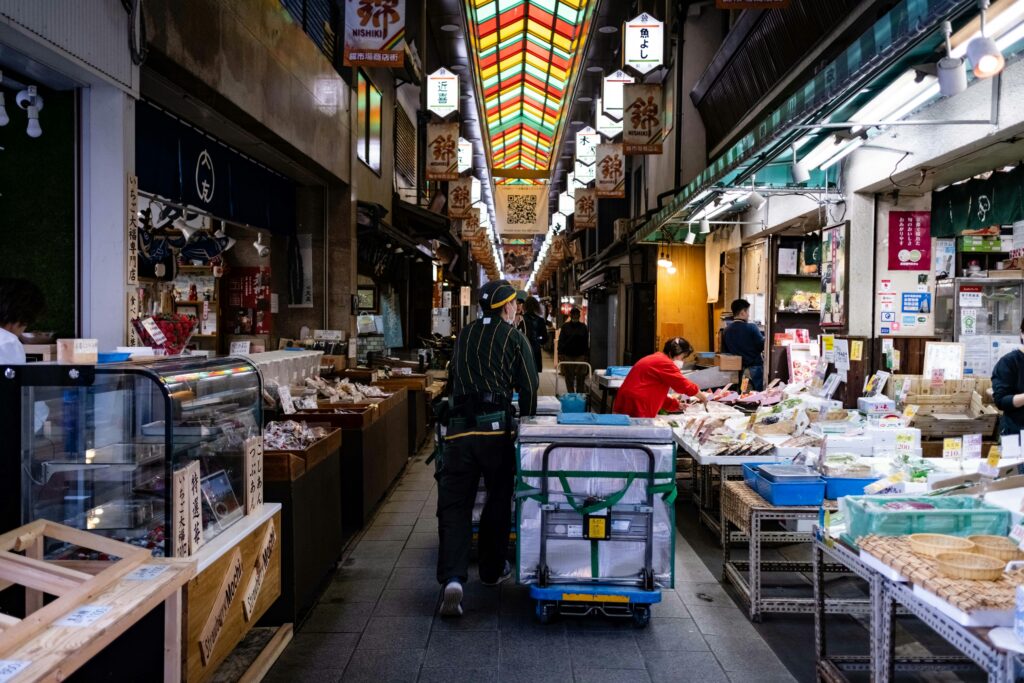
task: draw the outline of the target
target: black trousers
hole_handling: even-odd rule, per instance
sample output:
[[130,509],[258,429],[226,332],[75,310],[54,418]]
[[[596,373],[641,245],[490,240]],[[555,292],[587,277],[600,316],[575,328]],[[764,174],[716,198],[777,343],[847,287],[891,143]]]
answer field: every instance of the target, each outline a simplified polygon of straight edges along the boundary
[[478,537],[479,573],[482,580],[490,582],[499,579],[507,559],[511,524],[511,505],[514,488],[515,464],[515,449],[512,437],[501,433],[484,436],[469,435],[446,442],[442,462],[436,475],[438,486],[437,512],[439,540],[437,579],[442,585],[451,580],[467,582],[472,529],[472,513],[481,475],[484,481],[488,496],[480,520]]

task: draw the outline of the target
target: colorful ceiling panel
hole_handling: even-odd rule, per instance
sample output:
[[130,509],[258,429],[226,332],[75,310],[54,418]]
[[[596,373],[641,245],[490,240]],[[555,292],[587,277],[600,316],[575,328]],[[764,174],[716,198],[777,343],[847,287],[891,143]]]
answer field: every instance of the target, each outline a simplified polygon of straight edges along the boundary
[[492,177],[548,178],[554,166],[555,153],[565,126],[571,93],[584,53],[587,31],[597,0],[465,0],[476,77],[487,127]]

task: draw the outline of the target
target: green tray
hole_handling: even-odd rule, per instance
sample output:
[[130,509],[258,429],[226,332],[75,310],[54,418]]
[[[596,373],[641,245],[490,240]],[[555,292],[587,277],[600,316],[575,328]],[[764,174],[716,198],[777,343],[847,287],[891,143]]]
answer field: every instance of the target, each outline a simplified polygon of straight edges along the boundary
[[[917,533],[933,533],[966,536],[978,534],[1007,536],[1009,530],[1010,514],[1008,510],[991,505],[971,496],[921,497],[909,496],[849,496],[840,500],[840,505],[847,522],[847,534],[854,540],[870,534],[889,536],[899,536]],[[881,510],[880,505],[893,502],[918,502],[933,505],[935,509],[921,510]]]

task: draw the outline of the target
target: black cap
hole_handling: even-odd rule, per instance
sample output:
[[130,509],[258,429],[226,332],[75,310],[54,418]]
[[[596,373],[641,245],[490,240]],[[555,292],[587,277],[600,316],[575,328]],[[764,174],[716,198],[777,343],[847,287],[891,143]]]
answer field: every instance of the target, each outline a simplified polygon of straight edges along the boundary
[[494,310],[499,309],[510,301],[516,298],[516,291],[506,280],[496,280],[487,282],[481,287],[480,294],[480,306],[486,310]]

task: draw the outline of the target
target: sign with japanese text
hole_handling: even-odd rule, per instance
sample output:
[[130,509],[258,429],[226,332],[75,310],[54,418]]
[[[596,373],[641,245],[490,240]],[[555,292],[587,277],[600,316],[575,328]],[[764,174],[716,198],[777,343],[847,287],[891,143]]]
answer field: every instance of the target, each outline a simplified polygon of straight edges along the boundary
[[462,238],[467,239],[475,235],[480,228],[481,212],[479,208],[471,208],[467,211],[467,215],[462,224]]
[[274,551],[277,545],[277,533],[273,518],[267,524],[267,528],[263,535],[256,557],[253,570],[243,594],[243,616],[246,621],[250,621],[256,610],[256,605],[265,577],[270,566]]
[[577,161],[581,161],[587,164],[593,164],[596,160],[596,147],[601,142],[600,135],[594,128],[588,126],[579,130],[576,134],[576,147],[575,149]]
[[202,499],[200,466],[199,461],[192,461],[186,468],[189,501],[189,554],[196,554],[204,542],[204,537],[202,515]]
[[139,211],[138,178],[134,175],[129,175],[127,181],[127,196],[128,200],[126,222],[127,230],[125,248],[126,246],[126,283],[130,286],[139,284],[138,274],[139,244]]
[[588,164],[577,159],[575,163],[574,180],[577,187],[589,185],[596,177],[596,163]]
[[889,227],[888,266],[889,270],[904,271],[931,270],[931,240],[930,211],[890,211],[889,216]]
[[172,498],[171,541],[172,557],[189,557],[190,517],[190,510],[188,476],[188,468],[184,467],[174,471],[172,478],[172,485],[171,492]]
[[474,205],[480,202],[482,198],[482,186],[480,181],[475,176],[470,176],[469,180],[470,182],[470,203]]
[[138,288],[130,288],[127,293],[127,317],[128,321],[127,330],[127,346],[141,346],[142,344],[137,330],[132,321],[140,319],[142,315],[142,303]]
[[575,203],[572,194],[567,191],[560,193],[558,200],[558,211],[567,216],[572,215],[575,210]]
[[245,487],[244,506],[245,514],[249,514],[264,504],[264,481],[263,477],[264,469],[263,440],[261,434],[247,438],[244,442],[244,462],[245,472],[244,483]]
[[404,66],[405,31],[405,19],[406,15],[405,0],[345,0],[345,14],[344,65],[349,66],[371,66],[393,68],[400,68]]
[[548,228],[548,185],[498,185],[495,194],[495,207],[498,231],[501,235],[512,234],[545,234]]
[[959,304],[961,308],[981,308],[983,305],[983,288],[979,285],[960,285],[959,292]]
[[623,37],[624,44],[623,53],[623,65],[644,75],[663,64],[663,54],[664,24],[647,13],[643,13],[630,21],[626,22]]
[[622,144],[602,144],[598,146],[596,169],[597,167],[596,183],[597,197],[602,198],[625,198],[625,160]]
[[601,109],[604,113],[617,120],[621,120],[623,115],[623,86],[628,83],[634,83],[636,79],[620,69],[602,79],[602,90]]
[[597,203],[596,190],[591,188],[577,189],[575,195],[575,229],[585,229],[596,228],[597,224]]
[[614,117],[610,115],[603,110],[603,100],[599,97],[596,102],[595,113],[595,126],[599,133],[606,138],[613,139],[622,133],[623,127],[621,117]]
[[427,76],[427,109],[444,119],[459,110],[459,76],[452,72],[442,67]]
[[448,187],[448,212],[449,218],[456,219],[466,218],[469,214],[472,202],[472,178],[461,178],[449,182]]
[[458,179],[457,150],[459,135],[459,123],[444,123],[436,124],[432,123],[427,125],[427,163],[426,176],[427,180],[435,180],[448,181]]
[[457,155],[457,169],[459,173],[469,170],[472,166],[473,148],[471,142],[459,136],[458,142]]
[[557,212],[552,215],[551,224],[551,231],[556,234],[563,232],[565,230],[567,223],[567,216],[561,212]]
[[662,142],[665,134],[663,120],[663,89],[661,85],[636,84],[626,84],[623,89],[624,97],[623,122],[623,145],[625,154],[662,154]]

